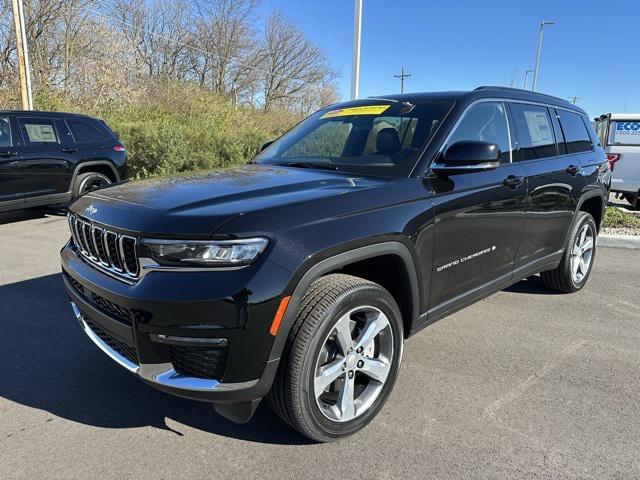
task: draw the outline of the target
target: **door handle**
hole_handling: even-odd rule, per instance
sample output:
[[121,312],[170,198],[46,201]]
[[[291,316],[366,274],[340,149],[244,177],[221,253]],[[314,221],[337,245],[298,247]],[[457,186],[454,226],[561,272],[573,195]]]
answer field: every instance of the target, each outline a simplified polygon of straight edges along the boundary
[[512,175],[510,175],[502,181],[503,185],[510,188],[514,189],[516,188],[524,182],[524,177],[520,177]]
[[17,155],[17,152],[13,151],[1,151],[0,153],[0,157],[9,157]]
[[64,147],[66,148],[62,148],[62,152],[67,153],[73,153],[77,152],[77,149],[75,148]]
[[580,167],[579,166],[571,165],[568,168],[567,166],[566,172],[572,174],[570,175],[574,176],[580,171]]

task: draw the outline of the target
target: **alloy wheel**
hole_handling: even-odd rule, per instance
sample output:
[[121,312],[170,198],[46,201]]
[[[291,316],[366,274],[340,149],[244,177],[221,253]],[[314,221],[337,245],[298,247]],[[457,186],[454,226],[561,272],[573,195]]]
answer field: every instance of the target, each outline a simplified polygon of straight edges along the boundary
[[363,414],[371,407],[382,391],[391,370],[394,350],[393,333],[388,317],[378,308],[371,306],[362,306],[352,309],[339,318],[324,341],[315,365],[314,392],[317,406],[325,417],[336,422],[347,422]]
[[591,225],[585,223],[581,228],[576,238],[574,246],[571,255],[571,269],[573,282],[577,284],[582,282],[589,270],[593,255],[593,251],[595,240],[595,236]]

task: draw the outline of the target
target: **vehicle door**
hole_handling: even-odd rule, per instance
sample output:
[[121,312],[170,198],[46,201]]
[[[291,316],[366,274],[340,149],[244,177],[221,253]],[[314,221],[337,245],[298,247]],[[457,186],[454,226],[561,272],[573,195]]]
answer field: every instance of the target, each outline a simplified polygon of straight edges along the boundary
[[466,140],[490,142],[497,145],[501,151],[499,167],[487,170],[443,175],[431,173],[427,178],[433,193],[435,221],[434,232],[434,263],[430,302],[430,315],[436,316],[473,297],[511,280],[515,256],[521,239],[524,222],[526,193],[527,189],[523,166],[512,162],[509,119],[506,104],[501,101],[482,101],[471,105],[463,114],[445,142],[439,156],[457,142]]
[[17,150],[17,141],[11,115],[0,115],[0,202],[17,201],[23,198],[23,188],[22,173],[20,167],[20,161]]
[[54,118],[19,116],[18,121],[24,143],[22,150],[22,170],[24,177],[25,198],[28,202],[29,198],[45,195],[63,194],[69,191],[74,165],[77,161],[77,147],[64,121],[60,118]]
[[[516,261],[516,268],[523,267],[539,261],[543,262],[562,250],[565,238],[573,219],[579,197],[585,184],[585,180],[581,172],[581,164],[571,146],[569,152],[555,110],[541,105],[524,103],[510,103],[516,134],[516,150],[513,158],[524,166],[527,178],[529,192],[524,233]],[[590,149],[592,148],[589,137],[579,116],[576,115]]]

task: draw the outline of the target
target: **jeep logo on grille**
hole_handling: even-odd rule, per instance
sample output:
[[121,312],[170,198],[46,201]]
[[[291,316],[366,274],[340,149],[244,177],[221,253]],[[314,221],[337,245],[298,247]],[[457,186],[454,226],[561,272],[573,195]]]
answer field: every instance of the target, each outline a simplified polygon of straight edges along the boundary
[[92,215],[96,213],[97,212],[97,208],[92,205],[89,205],[85,210],[86,213],[90,215]]

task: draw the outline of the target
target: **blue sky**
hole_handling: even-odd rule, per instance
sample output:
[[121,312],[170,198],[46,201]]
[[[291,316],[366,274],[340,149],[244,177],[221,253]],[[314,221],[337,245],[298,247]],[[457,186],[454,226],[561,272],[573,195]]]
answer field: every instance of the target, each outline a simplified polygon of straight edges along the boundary
[[[405,83],[405,91],[467,90],[479,85],[511,85],[522,87],[525,69],[534,67],[537,36],[540,20],[554,20],[556,24],[545,29],[538,91],[562,97],[579,96],[578,104],[592,117],[607,112],[629,112],[640,112],[640,11],[636,0],[600,1],[537,0],[524,2],[500,0],[491,1],[363,0],[363,18],[360,97],[398,92],[400,84],[392,75],[400,73],[401,65],[412,75]],[[315,42],[325,49],[332,64],[340,71],[339,86],[344,100],[349,99],[353,18],[353,0],[264,0],[265,9],[277,7],[296,22]]]

